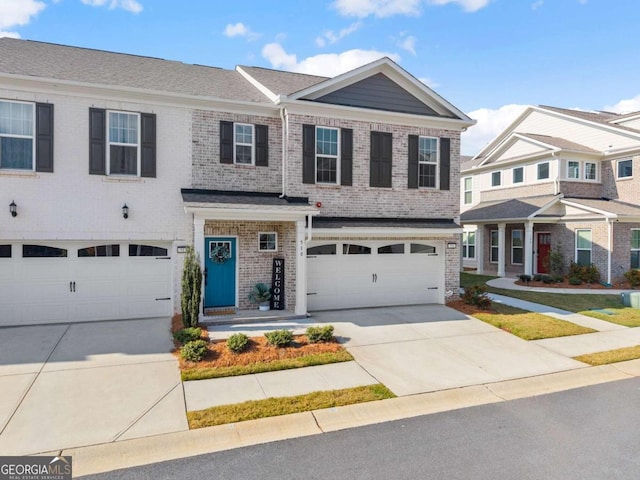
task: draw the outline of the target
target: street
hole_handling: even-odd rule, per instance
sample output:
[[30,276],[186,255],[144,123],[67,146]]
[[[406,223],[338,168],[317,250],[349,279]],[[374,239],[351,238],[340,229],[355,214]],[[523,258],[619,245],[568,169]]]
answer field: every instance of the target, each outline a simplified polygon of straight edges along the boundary
[[260,445],[84,477],[88,479],[324,479],[464,479],[485,480],[624,479],[637,478],[640,467],[637,445],[640,440],[640,377],[553,394],[465,409],[302,438]]

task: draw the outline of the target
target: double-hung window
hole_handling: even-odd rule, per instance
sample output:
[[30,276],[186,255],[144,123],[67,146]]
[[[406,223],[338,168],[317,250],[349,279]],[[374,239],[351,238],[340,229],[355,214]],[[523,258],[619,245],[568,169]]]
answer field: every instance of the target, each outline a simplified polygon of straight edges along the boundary
[[632,177],[633,173],[633,169],[632,160],[628,159],[629,160],[619,160],[617,163],[617,178],[625,178]]
[[498,263],[499,257],[499,234],[498,230],[492,230],[490,233],[490,263]]
[[467,231],[463,233],[462,242],[463,254],[463,258],[468,259],[475,259],[475,241],[476,231]]
[[419,183],[419,187],[425,187],[436,188],[438,175],[438,139],[429,137],[419,137],[419,146],[418,150],[419,154],[418,158],[419,168],[419,173],[418,177]]
[[514,265],[523,265],[523,230],[512,230],[511,235],[511,263]]
[[241,164],[252,165],[254,162],[254,125],[249,124],[234,123],[234,162],[237,164]]
[[640,229],[631,229],[631,263],[630,268],[635,269],[640,269]]
[[339,183],[339,159],[338,128],[316,127],[316,183],[326,183],[335,184]]
[[465,177],[463,181],[464,191],[464,204],[466,205],[471,204],[473,200],[473,196],[472,187],[473,181],[472,177]]
[[591,229],[576,229],[576,263],[580,265],[590,265],[592,262],[592,233]]
[[0,169],[34,170],[35,146],[34,136],[35,126],[35,104],[31,103],[19,102],[0,101]]
[[138,175],[139,170],[140,132],[139,124],[140,118],[139,114],[135,113],[109,111],[107,119],[108,123],[107,129],[108,133],[108,148],[107,148],[109,171],[109,175]]

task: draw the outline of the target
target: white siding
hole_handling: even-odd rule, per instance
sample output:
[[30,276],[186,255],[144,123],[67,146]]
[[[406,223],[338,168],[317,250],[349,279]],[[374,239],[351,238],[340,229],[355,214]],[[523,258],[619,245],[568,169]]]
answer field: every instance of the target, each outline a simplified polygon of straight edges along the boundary
[[498,163],[503,160],[512,159],[524,156],[538,153],[542,153],[550,149],[519,139],[518,138],[515,142],[499,155],[493,163]]

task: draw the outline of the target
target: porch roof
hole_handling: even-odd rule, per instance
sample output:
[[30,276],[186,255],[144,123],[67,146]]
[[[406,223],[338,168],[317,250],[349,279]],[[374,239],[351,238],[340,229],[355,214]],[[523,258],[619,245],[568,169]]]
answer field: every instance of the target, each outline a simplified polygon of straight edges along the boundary
[[366,218],[344,217],[324,217],[320,216],[313,219],[313,228],[330,228],[334,229],[349,228],[403,228],[456,229],[461,227],[452,219],[444,219],[438,218],[434,219],[428,218]]
[[216,204],[214,203],[234,204],[280,206],[288,206],[292,205],[305,206],[309,206],[309,202],[307,197],[282,197],[279,193],[273,192],[222,191],[218,190],[193,189],[181,189],[182,198],[185,203]]
[[466,223],[483,222],[483,223],[502,220],[526,219],[554,200],[561,197],[554,195],[542,195],[538,196],[525,198],[482,202],[461,214],[461,222]]

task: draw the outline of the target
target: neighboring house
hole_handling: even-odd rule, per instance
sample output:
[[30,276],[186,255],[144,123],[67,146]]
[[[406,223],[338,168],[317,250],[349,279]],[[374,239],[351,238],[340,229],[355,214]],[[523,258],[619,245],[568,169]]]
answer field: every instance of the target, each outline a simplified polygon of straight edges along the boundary
[[[271,282],[273,259],[284,259],[283,301],[286,309],[302,315],[313,309],[444,302],[447,292],[457,293],[459,262],[458,190],[460,132],[474,122],[387,58],[331,79],[251,67],[224,70],[159,59],[5,38],[0,39],[0,204],[5,203],[5,219],[0,224],[0,324],[38,323],[163,316],[180,310],[180,277],[185,245],[194,244],[204,268],[203,311],[253,308],[246,297],[255,282]],[[17,216],[11,217],[11,204],[15,204]]]
[[544,106],[529,107],[506,129],[461,168],[461,220],[466,231],[478,227],[474,235],[468,234],[463,240],[463,248],[467,253],[462,265],[477,268],[479,272],[504,275],[549,273],[549,251],[561,253],[566,265],[572,262],[584,265],[593,264],[599,269],[602,281],[610,283],[620,280],[625,272],[640,265],[640,113],[623,115],[607,112],[589,112]]

